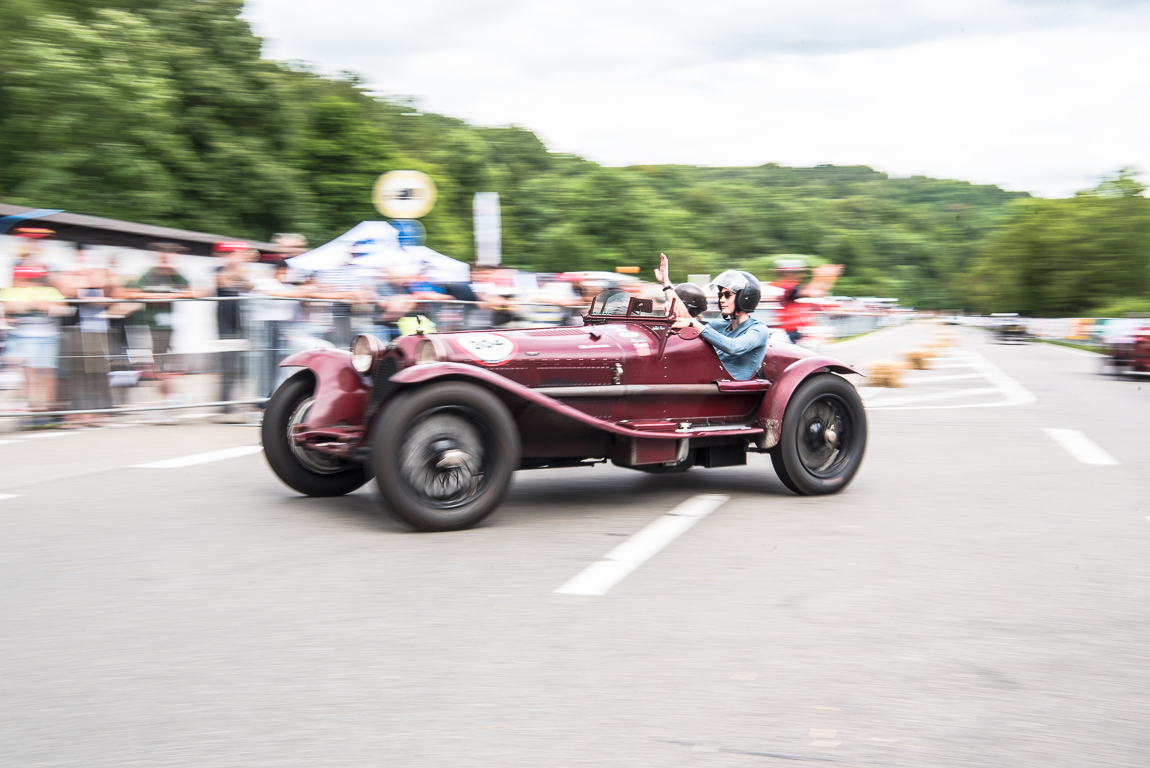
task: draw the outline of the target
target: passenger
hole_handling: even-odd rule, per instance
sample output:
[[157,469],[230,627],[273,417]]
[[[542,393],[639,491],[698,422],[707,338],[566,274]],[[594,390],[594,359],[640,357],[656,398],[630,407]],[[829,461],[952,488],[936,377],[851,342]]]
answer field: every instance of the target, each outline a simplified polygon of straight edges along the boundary
[[[718,292],[719,307],[724,319],[706,325],[692,317],[684,317],[679,313],[672,325],[673,330],[692,326],[700,331],[700,336],[714,347],[722,364],[735,380],[750,380],[759,372],[767,350],[769,330],[765,324],[751,317],[750,313],[757,307],[761,296],[759,281],[747,272],[728,270],[721,274],[711,284]],[[667,258],[661,255],[661,266],[655,273],[665,292],[675,293],[669,280]]]

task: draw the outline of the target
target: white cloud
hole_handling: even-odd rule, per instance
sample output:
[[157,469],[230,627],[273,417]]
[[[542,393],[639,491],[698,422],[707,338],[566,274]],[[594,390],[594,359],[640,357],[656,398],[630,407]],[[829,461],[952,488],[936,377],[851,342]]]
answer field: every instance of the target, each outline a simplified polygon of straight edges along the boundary
[[245,14],[268,40],[268,56],[309,60],[325,71],[354,70],[381,92],[416,95],[424,107],[481,124],[519,124],[537,132],[550,147],[614,165],[669,162],[713,165],[860,163],[899,175],[918,173],[993,183],[1050,195],[1068,194],[1127,164],[1150,170],[1150,70],[1142,53],[1150,39],[1150,14],[1143,3],[1059,3],[974,0],[961,5],[893,0],[867,5],[837,0],[803,4],[736,0],[646,3],[593,0],[584,3],[480,2],[377,3],[366,0],[328,0],[321,13],[304,0],[250,0]]

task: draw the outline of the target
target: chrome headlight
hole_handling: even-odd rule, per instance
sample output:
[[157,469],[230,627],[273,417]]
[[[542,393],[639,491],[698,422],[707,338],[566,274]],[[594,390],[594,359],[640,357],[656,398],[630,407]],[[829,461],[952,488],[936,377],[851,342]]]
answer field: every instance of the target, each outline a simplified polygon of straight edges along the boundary
[[358,373],[365,374],[369,373],[376,359],[381,355],[385,348],[382,342],[374,336],[367,334],[361,334],[354,340],[351,351],[353,356],[352,360],[353,366]]

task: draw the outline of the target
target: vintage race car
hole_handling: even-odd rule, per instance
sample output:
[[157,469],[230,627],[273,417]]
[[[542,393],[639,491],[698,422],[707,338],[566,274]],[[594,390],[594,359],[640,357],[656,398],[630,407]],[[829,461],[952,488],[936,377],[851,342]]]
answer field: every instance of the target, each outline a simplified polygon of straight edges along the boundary
[[993,330],[996,341],[1000,343],[1026,343],[1030,337],[1025,323],[1017,313],[996,313],[992,315]]
[[796,494],[824,494],[842,491],[854,477],[863,458],[867,436],[867,418],[855,386],[838,374],[858,373],[848,365],[774,339],[756,378],[734,381],[710,345],[689,328],[677,333],[657,301],[614,288],[596,296],[581,326],[411,335],[386,345],[371,335],[358,336],[351,351],[314,350],[292,354],[281,365],[302,368],[279,387],[267,404],[261,434],[268,463],[283,482],[300,493],[317,497],[347,494],[375,478],[388,511],[418,529],[440,531],[471,527],[494,511],[506,495],[514,470],[586,466],[606,461],[653,474],[746,464],[747,452],[769,452],[778,478]]

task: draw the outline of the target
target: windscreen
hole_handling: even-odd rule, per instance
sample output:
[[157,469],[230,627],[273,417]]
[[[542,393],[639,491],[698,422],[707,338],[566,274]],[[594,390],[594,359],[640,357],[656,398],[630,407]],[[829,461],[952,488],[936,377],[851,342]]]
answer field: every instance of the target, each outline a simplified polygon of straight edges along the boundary
[[626,291],[617,289],[608,289],[597,295],[592,304],[591,314],[606,315],[626,315],[630,304],[631,294]]

